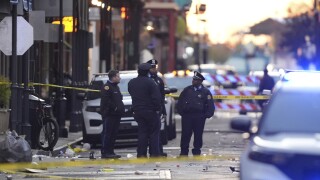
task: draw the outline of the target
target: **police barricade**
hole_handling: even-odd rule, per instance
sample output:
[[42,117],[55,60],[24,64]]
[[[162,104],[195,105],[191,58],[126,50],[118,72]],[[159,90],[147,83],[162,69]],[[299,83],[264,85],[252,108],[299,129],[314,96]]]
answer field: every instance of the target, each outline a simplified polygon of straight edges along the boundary
[[254,76],[238,75],[213,75],[212,77],[214,81],[216,81],[223,84],[224,83],[228,83],[228,82],[232,83],[236,83],[240,82],[245,83],[259,83],[260,79],[259,77]]
[[215,101],[216,110],[227,111],[237,111],[241,113],[252,112],[261,112],[261,107],[257,104],[257,100],[265,100],[270,98],[268,96],[258,95],[255,92],[251,91],[247,91],[245,90],[243,91],[235,89],[218,89],[220,90],[215,90],[211,91],[216,102]]
[[[219,85],[220,89],[215,89],[211,87],[209,88],[211,92],[215,96],[216,102],[216,109],[223,111],[237,111],[241,113],[252,112],[261,112],[261,107],[257,104],[257,100],[268,99],[268,97],[263,98],[259,97],[256,93],[258,86],[260,82],[260,78],[256,76],[236,75],[214,75],[212,77],[216,85]],[[228,96],[230,97],[222,99],[216,95]],[[236,95],[239,98],[229,98]],[[229,89],[222,89],[227,88]]]

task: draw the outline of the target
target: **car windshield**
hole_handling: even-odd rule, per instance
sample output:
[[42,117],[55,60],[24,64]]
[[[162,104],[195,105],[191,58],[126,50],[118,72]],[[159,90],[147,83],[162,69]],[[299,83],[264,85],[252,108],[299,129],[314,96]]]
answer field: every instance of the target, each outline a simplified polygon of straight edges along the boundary
[[214,74],[212,75],[217,74],[217,70],[216,69],[208,68],[203,68],[202,67],[201,72],[209,73],[210,74]]
[[192,76],[187,76],[183,77],[174,77],[165,79],[166,83],[169,87],[175,87],[179,90],[177,91],[181,91],[186,87],[192,84]]
[[135,78],[133,77],[131,78],[121,78],[120,83],[118,85],[120,89],[121,92],[124,96],[129,95],[128,90],[128,82],[133,78]]
[[[128,89],[128,82],[135,77],[126,76],[125,77],[121,77],[120,83],[118,85],[122,94],[125,96],[129,96]],[[102,80],[96,80],[91,82],[89,89],[97,90],[101,90],[102,86],[107,82],[107,78],[106,78]],[[98,92],[93,92],[89,91],[87,94],[87,100],[91,100],[100,98],[100,93]]]
[[292,92],[289,91],[284,93],[279,94],[274,98],[272,100],[269,105],[269,109],[267,109],[261,122],[260,133],[267,135],[268,134],[275,134],[284,132],[295,133],[319,133],[320,131],[319,121],[320,109],[320,92],[314,92],[316,91],[308,92]]

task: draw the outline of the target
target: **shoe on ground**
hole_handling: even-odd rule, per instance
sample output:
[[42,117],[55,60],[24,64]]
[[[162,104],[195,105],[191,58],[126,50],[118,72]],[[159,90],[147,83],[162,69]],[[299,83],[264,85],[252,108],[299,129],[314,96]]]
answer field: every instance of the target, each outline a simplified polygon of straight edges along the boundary
[[101,158],[104,159],[117,159],[121,158],[121,155],[113,154],[101,154]]

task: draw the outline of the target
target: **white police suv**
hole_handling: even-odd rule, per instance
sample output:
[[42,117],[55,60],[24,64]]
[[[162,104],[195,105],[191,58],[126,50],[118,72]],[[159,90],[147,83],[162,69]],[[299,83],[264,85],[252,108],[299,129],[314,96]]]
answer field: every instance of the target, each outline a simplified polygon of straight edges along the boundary
[[276,84],[271,98],[265,108],[262,116],[256,126],[253,126],[250,118],[245,116],[234,118],[231,122],[231,128],[250,133],[249,142],[240,160],[240,178],[245,180],[262,179],[274,179],[278,180],[297,179],[309,180],[320,179],[320,72],[294,71],[286,73],[282,79]]
[[[102,118],[100,114],[100,100],[101,100],[99,92],[88,92],[85,96],[83,103],[83,107],[82,111],[83,115],[83,124],[82,128],[83,134],[83,141],[92,144],[100,144],[101,140],[100,135],[102,131]],[[131,108],[132,104],[131,96],[128,92],[128,82],[133,78],[137,77],[137,71],[120,71],[121,82],[118,84],[123,96],[123,102],[125,106],[125,112],[121,119],[119,130],[117,138],[116,143],[129,143],[131,142],[136,143],[137,139],[137,122],[134,120]],[[174,107],[175,105],[173,97],[166,97],[166,107],[167,115],[166,119],[162,119],[161,128],[161,140],[163,144],[167,144],[168,140],[174,139],[176,136],[176,125],[174,117]],[[90,84],[89,89],[100,90],[107,81],[108,77],[107,73],[100,74],[95,74]],[[167,88],[166,91],[168,94],[175,91],[174,89]]]

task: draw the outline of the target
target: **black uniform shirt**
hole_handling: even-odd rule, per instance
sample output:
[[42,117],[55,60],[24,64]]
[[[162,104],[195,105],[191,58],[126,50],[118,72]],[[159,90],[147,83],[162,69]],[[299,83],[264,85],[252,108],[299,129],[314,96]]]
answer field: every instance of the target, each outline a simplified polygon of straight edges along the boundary
[[103,87],[101,90],[101,98],[100,109],[102,117],[110,116],[115,115],[122,115],[124,112],[124,107],[123,100],[122,102],[123,97],[117,84],[109,81],[107,81],[107,82]]
[[150,78],[146,76],[143,76],[139,75],[139,76],[130,80],[128,84],[128,91],[132,97],[132,101],[133,111],[150,110],[156,111],[160,111],[161,109],[161,97],[159,89],[156,83]]
[[211,92],[206,88],[202,85],[201,84],[201,88],[196,88],[192,85],[191,85],[187,87],[181,92],[181,93],[178,99],[178,105],[177,103],[178,112],[180,115],[184,115],[190,113],[199,113],[204,114],[206,118],[209,118],[213,116],[215,108]]

